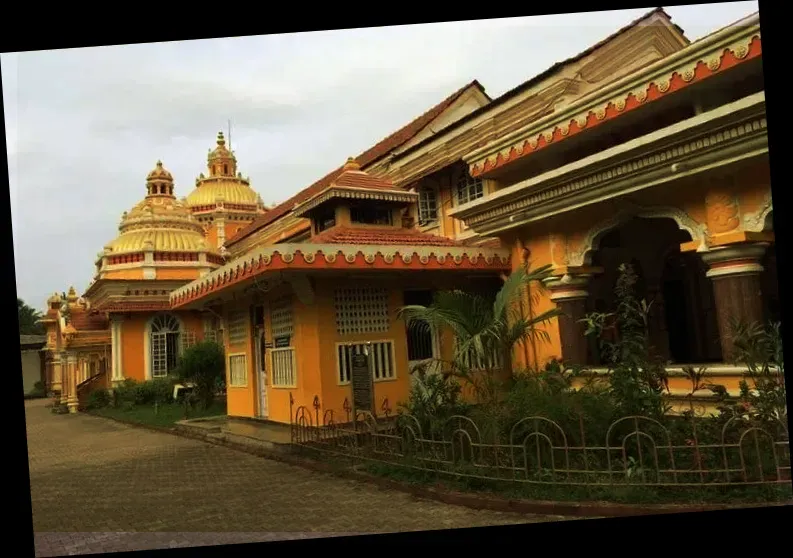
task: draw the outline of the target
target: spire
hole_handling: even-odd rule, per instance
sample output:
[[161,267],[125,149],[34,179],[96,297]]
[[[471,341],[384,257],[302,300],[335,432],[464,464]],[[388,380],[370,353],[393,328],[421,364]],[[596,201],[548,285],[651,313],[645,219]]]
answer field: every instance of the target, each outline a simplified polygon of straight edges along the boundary
[[215,149],[211,150],[208,156],[209,177],[225,177],[234,178],[237,174],[237,163],[234,154],[226,146],[226,140],[222,131],[220,131],[217,136],[216,143],[217,145]]

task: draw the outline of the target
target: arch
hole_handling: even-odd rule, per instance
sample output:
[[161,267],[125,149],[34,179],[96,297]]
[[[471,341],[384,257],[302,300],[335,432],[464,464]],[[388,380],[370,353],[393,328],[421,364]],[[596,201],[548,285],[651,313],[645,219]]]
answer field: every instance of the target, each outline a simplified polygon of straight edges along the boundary
[[[158,313],[149,318],[144,329],[144,351],[145,379],[149,380],[167,375],[175,364],[175,360],[178,356],[180,349],[181,334],[186,331],[184,324],[178,315],[170,313]],[[165,374],[163,374],[163,363],[165,367]]]
[[636,207],[618,212],[617,214],[598,223],[590,229],[585,236],[579,249],[571,253],[568,263],[572,268],[591,264],[592,253],[598,249],[601,240],[609,232],[633,218],[650,219],[658,219],[665,218],[673,220],[680,229],[688,233],[692,240],[696,242],[698,246],[697,251],[707,251],[707,228],[695,220],[683,210],[669,206],[658,206],[654,207]]

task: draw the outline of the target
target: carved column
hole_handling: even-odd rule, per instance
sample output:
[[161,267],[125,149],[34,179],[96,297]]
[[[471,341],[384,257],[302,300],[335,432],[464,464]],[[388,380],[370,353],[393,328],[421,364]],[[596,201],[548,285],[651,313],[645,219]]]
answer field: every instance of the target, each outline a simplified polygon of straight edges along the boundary
[[77,387],[78,364],[77,357],[74,353],[67,353],[68,392],[69,392],[66,403],[70,413],[77,413],[78,408]]
[[762,266],[760,262],[768,245],[767,243],[729,245],[724,247],[714,248],[702,255],[703,261],[710,267],[707,276],[712,280],[723,361],[730,362],[733,356],[732,321],[737,319],[748,324],[753,322],[763,323],[763,303],[761,281]]
[[52,356],[51,367],[52,371],[51,380],[51,385],[50,389],[54,392],[62,392],[62,360],[60,351],[53,351]]
[[121,383],[124,379],[122,362],[122,320],[120,316],[111,316],[111,385],[114,387]]
[[563,313],[558,320],[563,362],[568,365],[587,365],[588,340],[585,335],[586,325],[580,321],[586,316],[586,304],[589,294],[587,288],[591,275],[592,274],[567,274],[547,280],[546,285],[550,292],[550,298]]

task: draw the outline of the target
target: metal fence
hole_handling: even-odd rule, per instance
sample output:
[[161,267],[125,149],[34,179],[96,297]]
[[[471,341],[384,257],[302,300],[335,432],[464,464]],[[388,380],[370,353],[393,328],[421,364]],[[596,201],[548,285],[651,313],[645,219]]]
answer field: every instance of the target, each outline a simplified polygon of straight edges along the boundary
[[294,447],[345,457],[357,462],[376,462],[404,468],[462,477],[545,485],[588,486],[604,485],[674,487],[789,484],[791,476],[788,430],[785,423],[758,426],[734,418],[704,434],[704,419],[673,418],[670,425],[643,416],[631,416],[613,421],[602,440],[587,440],[585,420],[580,418],[577,428],[564,429],[559,423],[541,416],[527,416],[507,429],[474,423],[470,417],[457,416],[423,425],[417,417],[407,414],[391,415],[385,404],[385,418],[377,418],[369,412],[357,412],[354,421],[349,405],[345,404],[342,418],[332,410],[323,411],[319,399],[315,396],[312,407],[290,405],[292,443]]

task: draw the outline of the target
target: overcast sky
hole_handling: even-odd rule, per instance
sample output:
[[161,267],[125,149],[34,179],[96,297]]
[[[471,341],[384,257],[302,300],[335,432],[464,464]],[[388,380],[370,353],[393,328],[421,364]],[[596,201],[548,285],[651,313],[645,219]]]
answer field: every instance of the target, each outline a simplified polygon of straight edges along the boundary
[[[159,158],[174,175],[179,198],[191,192],[196,175],[205,171],[206,155],[220,129],[232,119],[232,141],[240,169],[268,204],[281,202],[394,131],[473,79],[478,79],[494,98],[561,60],[575,55],[645,13],[650,8],[605,12],[192,41],[2,54],[2,74],[18,296],[41,310],[49,294],[74,286],[82,293],[93,275],[95,255],[116,235],[121,214],[145,196],[145,177]],[[692,41],[758,10],[755,1],[670,7],[666,10]]]

